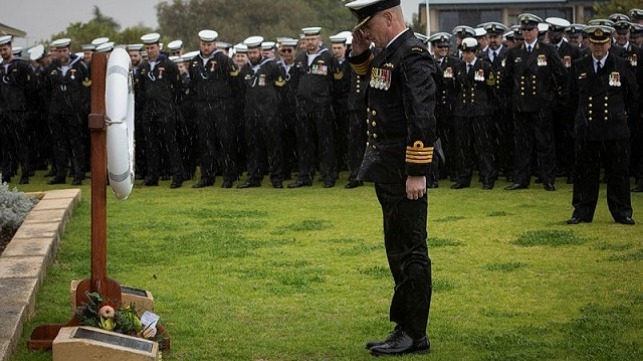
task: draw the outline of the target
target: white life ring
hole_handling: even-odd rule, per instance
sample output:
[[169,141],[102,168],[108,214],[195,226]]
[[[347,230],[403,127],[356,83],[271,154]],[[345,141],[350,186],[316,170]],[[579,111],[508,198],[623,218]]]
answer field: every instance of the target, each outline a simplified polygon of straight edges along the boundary
[[135,178],[134,169],[134,102],[133,77],[130,68],[131,61],[129,55],[124,48],[115,48],[109,57],[107,64],[106,87],[105,99],[107,122],[107,170],[110,186],[118,200],[127,199],[132,190]]

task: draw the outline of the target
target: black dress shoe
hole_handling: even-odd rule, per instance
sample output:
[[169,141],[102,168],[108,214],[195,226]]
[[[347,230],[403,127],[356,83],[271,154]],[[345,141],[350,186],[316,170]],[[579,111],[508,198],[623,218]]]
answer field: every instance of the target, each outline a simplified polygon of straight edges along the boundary
[[370,350],[372,348],[377,346],[381,346],[393,340],[398,337],[400,333],[404,333],[400,326],[396,326],[393,331],[391,331],[385,340],[372,340],[367,342],[366,345],[366,349]]
[[[566,221],[567,224],[573,225],[586,222],[586,221],[579,217],[573,217]],[[587,223],[589,223],[588,221]]]
[[82,180],[77,178],[74,178],[71,183],[71,184],[75,186],[79,186],[82,185]]
[[556,189],[553,183],[545,183],[544,182],[543,187],[546,191],[555,191]]
[[484,183],[482,189],[485,190],[492,190],[494,188],[494,184],[492,183]]
[[255,187],[260,187],[260,184],[255,182],[249,181],[245,181],[247,182],[241,183],[236,187],[240,189]]
[[175,180],[171,183],[170,188],[173,189],[180,188],[182,185],[183,181],[181,180]]
[[371,354],[375,356],[391,356],[409,354],[424,354],[430,352],[430,344],[426,336],[418,340],[414,340],[403,331],[401,331],[394,339],[382,345],[370,348]]
[[324,184],[323,188],[331,188],[335,186],[335,182],[333,181],[325,181]]
[[635,225],[635,221],[630,217],[624,217],[617,220],[615,221],[618,223],[626,225]]
[[231,181],[224,181],[221,186],[221,188],[232,188],[233,184],[233,182]]
[[352,189],[363,185],[363,182],[358,180],[350,180],[345,186],[346,189]]
[[450,186],[451,189],[458,189],[469,188],[470,186],[469,184],[457,182]]
[[288,188],[297,188],[307,186],[312,186],[312,181],[308,180],[308,181],[301,180],[299,179],[294,182],[287,185]]
[[65,177],[57,176],[48,181],[47,183],[51,185],[58,184],[65,184],[66,180],[66,178]]
[[525,189],[529,187],[527,185],[523,185],[518,183],[514,183],[504,188],[506,190],[510,190]]
[[638,182],[635,187],[631,189],[631,192],[643,192],[643,182]]
[[276,181],[272,182],[272,187],[278,189],[282,189],[283,187],[283,182],[279,181]]
[[214,180],[212,179],[206,178],[202,178],[199,182],[193,185],[192,184],[192,188],[201,188],[214,185]]
[[429,181],[427,184],[427,188],[430,189],[438,188],[439,186],[438,181]]
[[24,184],[29,184],[29,178],[27,177],[21,177],[20,182],[19,180],[19,184],[23,185]]

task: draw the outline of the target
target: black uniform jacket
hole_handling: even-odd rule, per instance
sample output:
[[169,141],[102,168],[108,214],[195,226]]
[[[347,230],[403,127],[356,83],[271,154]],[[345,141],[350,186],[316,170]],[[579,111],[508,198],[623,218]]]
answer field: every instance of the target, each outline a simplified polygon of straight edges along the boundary
[[139,89],[142,97],[138,98],[142,101],[143,108],[146,113],[161,114],[159,113],[173,112],[176,106],[176,102],[180,95],[182,88],[179,72],[176,64],[168,59],[165,55],[160,54],[153,70],[148,61],[143,62],[139,67]]
[[251,63],[245,64],[241,71],[240,75],[244,82],[245,104],[245,112],[246,116],[274,116],[278,114],[280,102],[280,90],[285,84],[284,69],[273,59],[269,59],[261,58],[259,68],[255,71]]
[[23,112],[28,110],[29,94],[36,91],[35,80],[32,69],[28,62],[18,58],[14,58],[5,69],[5,64],[0,64],[0,111],[18,111]]
[[532,52],[528,53],[524,44],[510,49],[505,60],[505,70],[501,80],[503,89],[506,94],[511,96],[514,111],[523,112],[536,112],[544,108],[549,107],[556,96],[567,92],[568,74],[556,50],[552,45],[536,42]]
[[438,68],[437,96],[437,105],[443,109],[452,110],[455,100],[455,66],[461,61],[456,58],[451,56],[447,56],[441,61],[436,61]]
[[455,66],[455,77],[456,95],[454,111],[454,116],[465,117],[473,117],[490,116],[494,109],[496,102],[494,94],[494,89],[496,82],[495,74],[490,63],[478,58],[467,75],[466,71],[467,63],[463,61]]
[[[82,114],[89,111],[89,101],[91,81],[86,67],[82,65],[79,57],[72,55],[70,58],[70,63],[64,66],[58,61],[53,62],[47,67],[45,82],[45,88],[48,94],[49,101],[49,114]],[[64,69],[67,69],[65,73]]]
[[407,176],[421,176],[427,174],[432,161],[434,144],[436,140],[436,123],[434,114],[436,90],[433,74],[437,71],[434,61],[423,43],[415,37],[413,31],[407,29],[382,51],[374,56],[370,50],[349,59],[357,74],[366,74],[369,85],[367,92],[368,132],[367,147],[360,170],[359,179],[381,183],[399,184],[406,181]]
[[572,100],[577,106],[573,136],[578,139],[595,140],[608,140],[625,139],[629,137],[628,116],[632,117],[631,122],[638,114],[638,88],[632,71],[627,61],[610,53],[607,58],[604,66],[597,75],[595,71],[593,56],[588,56],[580,59],[573,64],[572,73],[571,94]]
[[298,83],[297,96],[299,101],[308,104],[315,104],[328,105],[332,100],[335,78],[337,70],[337,61],[326,48],[322,48],[317,54],[310,66],[308,64],[308,57],[306,52],[298,55],[295,61],[295,70],[297,74]]
[[206,61],[199,55],[195,56],[190,62],[188,69],[190,76],[190,88],[196,100],[202,101],[211,100],[218,98],[226,98],[237,97],[240,85],[238,79],[239,70],[231,59],[219,50],[215,50],[212,56]]

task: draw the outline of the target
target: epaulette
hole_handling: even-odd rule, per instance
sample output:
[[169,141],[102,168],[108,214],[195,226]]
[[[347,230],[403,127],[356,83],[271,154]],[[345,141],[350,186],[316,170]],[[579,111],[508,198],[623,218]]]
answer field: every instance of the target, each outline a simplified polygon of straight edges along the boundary
[[419,52],[423,52],[424,50],[423,48],[419,47],[413,47],[412,46],[411,51]]

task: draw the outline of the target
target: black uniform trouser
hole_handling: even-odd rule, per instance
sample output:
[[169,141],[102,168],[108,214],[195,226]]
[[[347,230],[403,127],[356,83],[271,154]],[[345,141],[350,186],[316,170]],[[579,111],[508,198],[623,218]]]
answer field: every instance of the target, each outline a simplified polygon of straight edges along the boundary
[[349,173],[348,181],[353,181],[357,180],[357,178],[366,147],[367,134],[366,136],[367,127],[364,119],[366,119],[366,108],[358,110],[353,110],[349,112],[348,125],[347,154]]
[[418,339],[425,336],[429,313],[432,292],[431,277],[431,263],[428,253],[426,228],[428,208],[428,198],[426,194],[418,200],[409,200],[406,196],[405,184],[385,184],[375,183],[376,194],[381,205],[382,210],[386,253],[389,265],[395,284],[394,292],[390,308],[390,320],[400,326],[411,338]]
[[2,142],[1,171],[3,178],[8,178],[14,176],[14,164],[19,163],[22,169],[22,178],[28,178],[30,170],[30,152],[28,138],[27,127],[28,113],[24,112],[15,112],[5,111],[0,114],[0,139]]
[[554,117],[553,123],[555,146],[557,162],[557,170],[564,172],[566,176],[573,176],[574,162],[574,141],[572,136],[574,117],[566,99],[565,98],[565,103],[556,103],[553,113]]
[[196,139],[198,132],[194,114],[194,110],[191,102],[180,107],[179,110],[177,126],[177,138],[182,160],[185,170],[187,176],[192,177],[196,170],[198,154],[196,144]]
[[473,117],[464,117],[454,116],[455,150],[456,150],[455,157],[457,166],[456,175],[456,181],[463,184],[470,184],[473,171],[474,157],[477,153],[478,159],[479,175],[483,184],[493,184],[497,176],[497,168],[494,153],[493,139],[495,139],[494,132],[494,127],[490,116]]
[[282,140],[284,156],[284,175],[290,177],[292,171],[297,169],[297,138],[296,134],[297,116],[295,111],[284,113],[282,110],[281,114],[283,127]]
[[573,216],[588,221],[592,221],[598,200],[600,184],[600,172],[602,163],[606,164],[607,188],[607,199],[608,207],[612,217],[616,220],[632,216],[631,196],[629,186],[629,166],[630,148],[628,138],[619,140],[592,141],[582,140],[577,140],[576,147],[576,162],[572,204],[574,208]]
[[182,181],[184,170],[181,155],[177,141],[176,118],[175,114],[171,112],[165,113],[144,114],[144,131],[146,135],[147,171],[146,180],[151,181],[157,181],[162,174],[161,161],[163,154],[163,149],[165,149],[169,158],[170,166],[170,170],[174,181]]
[[223,167],[223,176],[225,181],[233,182],[238,179],[237,160],[237,152],[238,124],[235,123],[239,118],[234,115],[234,104],[232,99],[218,99],[211,101],[199,101],[196,103],[198,135],[200,152],[201,172],[203,178],[214,180],[219,162]]
[[439,179],[450,177],[455,175],[456,162],[455,161],[455,147],[452,110],[447,105],[439,104],[436,111],[436,128],[438,137],[440,138],[446,162],[443,164],[434,161],[431,166],[430,176],[436,181]]
[[337,159],[337,163],[338,171],[346,169],[348,165],[347,152],[347,145],[349,114],[345,105],[338,104],[335,109],[334,126],[334,133],[333,135],[334,139],[335,151]]
[[337,175],[337,165],[333,137],[333,115],[329,105],[319,105],[310,109],[304,108],[300,108],[298,113],[297,134],[297,143],[299,170],[299,178],[304,180],[308,179],[312,180],[315,168],[315,151],[316,149],[319,160],[322,181],[327,182],[335,182]]
[[283,172],[283,153],[282,134],[283,126],[281,118],[274,116],[270,116],[255,114],[245,116],[245,133],[247,144],[247,152],[248,180],[255,183],[259,184],[267,170],[263,169],[267,158],[268,170],[272,183],[282,182],[284,177]]
[[496,119],[496,127],[497,143],[496,150],[498,166],[502,171],[503,175],[507,177],[512,176],[513,178],[515,160],[514,151],[515,153],[514,132],[514,121],[512,111],[503,105],[495,111],[494,119]]
[[87,151],[85,148],[85,140],[83,133],[87,127],[86,116],[79,114],[50,114],[49,119],[49,127],[51,132],[54,155],[54,160],[56,171],[56,177],[65,178],[69,169],[69,163],[70,157],[75,179],[81,181],[84,177],[84,169],[86,162]]
[[523,185],[529,185],[531,176],[531,157],[534,147],[536,148],[537,162],[543,183],[547,183],[554,184],[556,173],[556,161],[551,108],[544,108],[536,112],[514,112],[514,119],[515,164],[514,175],[514,182]]

